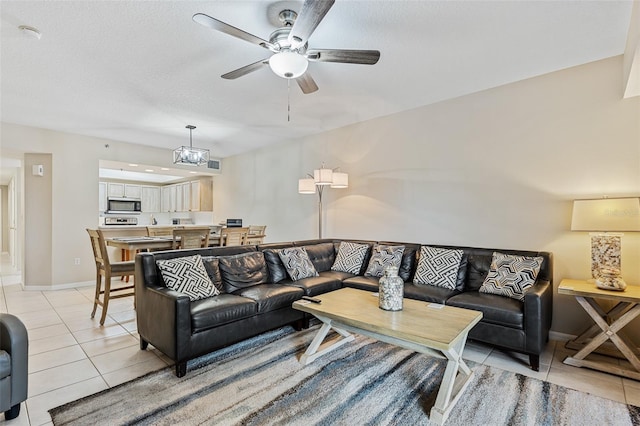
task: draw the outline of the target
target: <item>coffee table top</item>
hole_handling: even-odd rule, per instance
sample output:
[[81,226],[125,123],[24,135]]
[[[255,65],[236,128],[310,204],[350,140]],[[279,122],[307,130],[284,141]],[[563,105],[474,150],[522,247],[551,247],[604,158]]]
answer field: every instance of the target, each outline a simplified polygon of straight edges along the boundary
[[403,299],[403,311],[386,311],[378,308],[378,299],[371,292],[349,288],[343,288],[338,290],[315,296],[323,302],[319,304],[302,301],[293,302],[293,308],[306,312],[318,317],[328,318],[342,324],[408,341],[414,342],[432,348],[447,351],[461,334],[466,334],[482,317],[482,313],[478,311],[436,304],[408,299]]

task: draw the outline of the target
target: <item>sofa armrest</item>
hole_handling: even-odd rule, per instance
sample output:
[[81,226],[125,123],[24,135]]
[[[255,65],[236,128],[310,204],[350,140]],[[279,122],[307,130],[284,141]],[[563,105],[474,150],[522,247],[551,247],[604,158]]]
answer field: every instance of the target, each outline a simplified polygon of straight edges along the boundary
[[3,407],[7,401],[0,399],[0,411],[4,411],[8,410],[13,406],[27,399],[28,377],[28,335],[25,325],[15,316],[10,314],[0,313],[0,348],[10,354],[11,363],[11,383],[10,402],[7,407]]
[[550,281],[538,281],[525,293],[524,306],[524,326],[526,337],[526,352],[540,355],[547,343],[552,320],[552,305],[553,289]]
[[180,360],[189,353],[189,344],[191,333],[191,323],[190,300],[187,296],[165,287],[157,286],[147,286],[140,292],[136,287],[136,311],[138,332],[142,338],[176,361]]

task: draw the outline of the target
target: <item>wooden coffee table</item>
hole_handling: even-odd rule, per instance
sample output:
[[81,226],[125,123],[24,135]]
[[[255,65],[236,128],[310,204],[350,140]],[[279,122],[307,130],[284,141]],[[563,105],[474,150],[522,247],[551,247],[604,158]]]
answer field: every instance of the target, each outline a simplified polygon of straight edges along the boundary
[[[371,292],[348,288],[343,289],[316,296],[322,303],[317,304],[302,300],[293,303],[293,308],[312,314],[324,323],[300,360],[305,365],[326,353],[354,340],[352,333],[358,334],[421,353],[447,359],[447,364],[442,382],[435,403],[430,412],[430,420],[441,425],[446,419],[468,384],[473,374],[462,358],[469,330],[482,318],[482,312],[418,301],[404,299],[402,311],[386,311],[378,308],[378,299]],[[337,332],[338,336],[323,343],[331,328]]]

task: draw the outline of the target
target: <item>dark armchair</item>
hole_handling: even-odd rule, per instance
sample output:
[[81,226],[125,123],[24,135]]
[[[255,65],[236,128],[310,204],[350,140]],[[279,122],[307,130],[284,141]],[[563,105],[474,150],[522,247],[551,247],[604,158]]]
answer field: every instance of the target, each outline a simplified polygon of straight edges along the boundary
[[10,420],[15,418],[19,415],[21,403],[27,399],[28,375],[28,335],[24,324],[16,317],[10,314],[0,313],[0,411],[4,412],[5,420]]

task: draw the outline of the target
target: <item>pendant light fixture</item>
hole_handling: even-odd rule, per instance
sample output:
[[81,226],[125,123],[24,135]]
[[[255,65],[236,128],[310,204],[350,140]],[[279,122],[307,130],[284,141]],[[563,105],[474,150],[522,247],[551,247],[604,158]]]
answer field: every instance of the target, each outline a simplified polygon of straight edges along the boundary
[[190,137],[190,143],[189,147],[183,146],[176,148],[173,152],[173,160],[174,164],[178,164],[198,166],[205,164],[209,161],[209,150],[201,148],[194,148],[192,145],[192,130],[197,127],[192,125],[187,125],[186,128],[189,129]]

